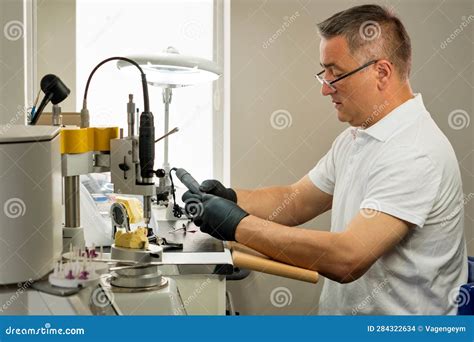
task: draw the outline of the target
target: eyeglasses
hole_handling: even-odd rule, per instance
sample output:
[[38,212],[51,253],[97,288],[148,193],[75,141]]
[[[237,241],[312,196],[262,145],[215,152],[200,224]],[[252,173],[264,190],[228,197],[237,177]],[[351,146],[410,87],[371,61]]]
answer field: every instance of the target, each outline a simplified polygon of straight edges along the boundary
[[335,83],[356,73],[373,64],[377,63],[380,60],[372,60],[355,69],[340,76],[333,80],[329,81],[322,77],[323,73],[324,74],[325,70],[323,70],[315,75],[315,76],[322,85],[326,84],[328,87],[335,91],[337,89],[332,85]]

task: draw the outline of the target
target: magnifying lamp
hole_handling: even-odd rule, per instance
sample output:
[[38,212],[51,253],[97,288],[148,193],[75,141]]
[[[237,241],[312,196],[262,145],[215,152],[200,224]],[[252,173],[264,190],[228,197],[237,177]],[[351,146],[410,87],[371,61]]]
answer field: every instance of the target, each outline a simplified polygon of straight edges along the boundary
[[[193,56],[181,55],[174,47],[168,47],[163,53],[148,55],[132,55],[127,57],[137,62],[146,73],[148,84],[164,88],[172,88],[183,87],[205,82],[213,81],[219,78],[222,72],[219,66],[215,63],[209,60],[202,58]],[[123,61],[118,61],[116,66],[120,69],[129,67],[130,65]]]

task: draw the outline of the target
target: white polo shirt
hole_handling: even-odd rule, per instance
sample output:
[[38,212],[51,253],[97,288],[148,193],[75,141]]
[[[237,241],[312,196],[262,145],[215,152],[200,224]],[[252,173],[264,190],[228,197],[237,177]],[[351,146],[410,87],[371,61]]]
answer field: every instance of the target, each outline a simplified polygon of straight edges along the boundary
[[466,283],[468,270],[466,246],[464,235],[464,213],[462,185],[457,159],[450,143],[431,117],[423,103],[421,95],[417,94],[413,99],[408,100],[368,129],[348,128],[337,137],[329,151],[308,174],[314,184],[323,191],[333,195],[331,232],[342,232],[362,208],[375,209],[414,224],[407,236],[393,249],[378,259],[362,277],[350,283],[342,284],[326,279],[321,293],[319,313],[328,315],[335,314],[351,315],[362,314],[380,315],[389,314],[456,314],[455,300],[460,285]]

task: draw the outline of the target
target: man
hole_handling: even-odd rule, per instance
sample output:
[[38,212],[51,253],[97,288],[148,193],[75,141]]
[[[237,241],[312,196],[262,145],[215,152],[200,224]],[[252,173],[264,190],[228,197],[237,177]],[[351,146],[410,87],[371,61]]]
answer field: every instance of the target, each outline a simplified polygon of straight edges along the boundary
[[[186,192],[182,200],[202,200],[203,210],[195,220],[204,232],[222,240],[235,240],[277,260],[317,271],[326,278],[320,301],[320,314],[456,314],[455,299],[460,284],[467,282],[467,256],[463,230],[462,184],[457,161],[451,145],[427,112],[420,94],[413,94],[408,78],[411,65],[411,46],[409,37],[401,21],[386,9],[376,5],[365,5],[351,8],[334,15],[318,25],[321,37],[320,54],[323,71],[316,75],[322,84],[322,95],[330,97],[337,111],[338,119],[352,126],[338,136],[329,151],[306,176],[293,185],[252,190],[231,190],[214,180],[204,182],[201,186],[204,196]],[[331,232],[290,227],[303,223],[331,209],[332,213]]]

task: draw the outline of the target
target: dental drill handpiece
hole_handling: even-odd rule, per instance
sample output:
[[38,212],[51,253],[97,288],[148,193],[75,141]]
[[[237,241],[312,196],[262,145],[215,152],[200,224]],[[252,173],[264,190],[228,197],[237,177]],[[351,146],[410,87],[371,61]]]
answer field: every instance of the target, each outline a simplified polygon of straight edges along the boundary
[[184,185],[193,193],[199,195],[203,194],[199,189],[199,183],[185,170],[186,169],[180,168],[176,170],[176,175],[183,185]]
[[[153,184],[155,147],[154,128],[154,122],[152,112],[143,112],[140,117],[139,138],[139,149],[140,171],[143,184]],[[144,195],[143,207],[144,215],[144,219],[147,229],[149,225],[151,217],[151,196]]]
[[[199,184],[185,169],[181,168],[177,169],[176,170],[176,175],[183,185],[184,185],[193,193],[199,195],[203,195],[203,191],[202,193],[199,188]],[[186,205],[185,204],[185,209],[192,217],[196,215],[197,211],[196,207],[190,205],[188,209]]]

